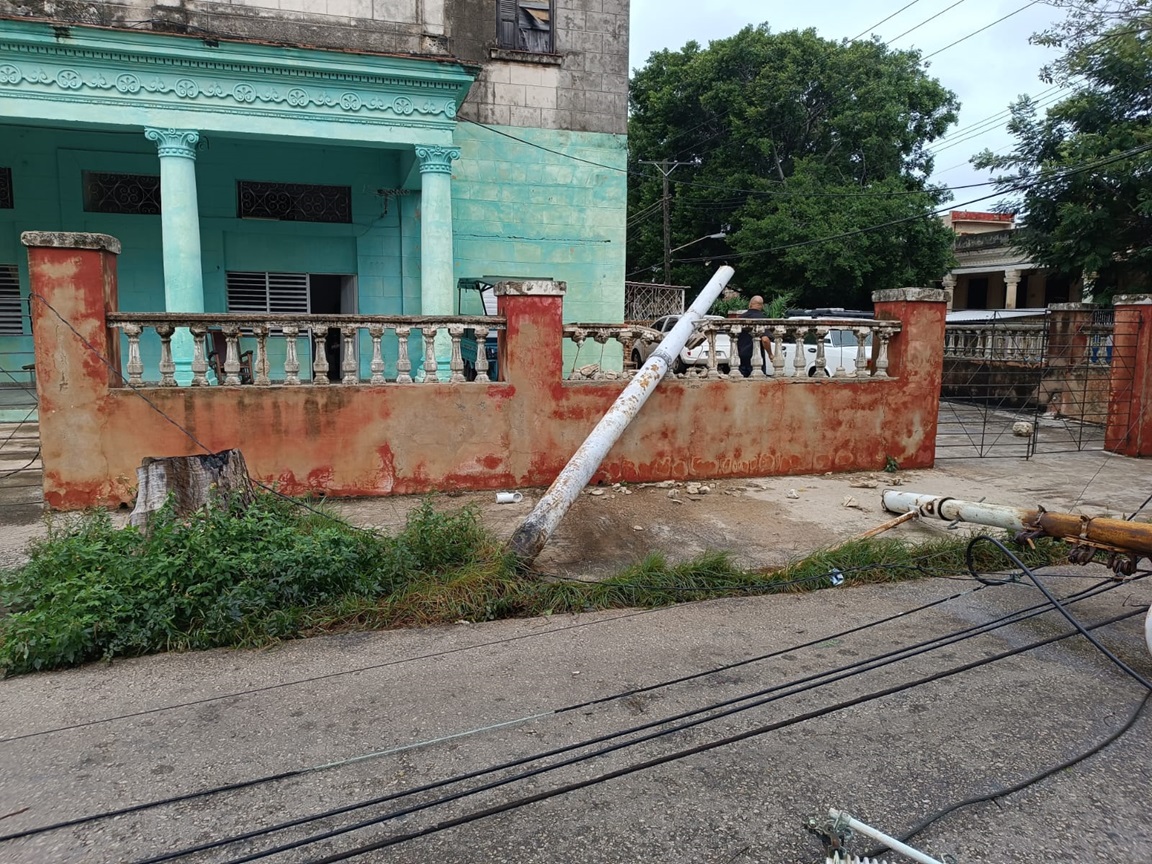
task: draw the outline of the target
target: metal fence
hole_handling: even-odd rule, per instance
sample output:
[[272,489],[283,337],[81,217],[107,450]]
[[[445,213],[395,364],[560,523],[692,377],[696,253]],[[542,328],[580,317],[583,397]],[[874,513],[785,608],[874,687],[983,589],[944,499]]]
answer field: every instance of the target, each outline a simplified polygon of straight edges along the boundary
[[[0,525],[16,523],[38,518],[43,502],[42,469],[41,465],[35,373],[32,353],[16,348],[0,351]],[[25,334],[31,332],[27,306],[22,300],[19,319],[20,331]],[[0,340],[0,345],[16,344],[15,338]],[[14,326],[8,336],[16,336]],[[10,315],[6,320],[9,325],[13,323]]]

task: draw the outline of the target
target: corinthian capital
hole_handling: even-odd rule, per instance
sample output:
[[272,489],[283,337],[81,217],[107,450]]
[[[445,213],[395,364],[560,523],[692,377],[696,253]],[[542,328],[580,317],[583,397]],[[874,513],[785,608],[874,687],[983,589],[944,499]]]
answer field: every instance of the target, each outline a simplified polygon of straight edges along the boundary
[[157,144],[158,152],[161,157],[171,156],[195,159],[196,153],[196,146],[200,139],[199,131],[184,129],[165,129],[150,127],[145,127],[145,137]]
[[455,147],[416,145],[415,152],[419,160],[421,174],[434,173],[451,174],[451,161],[460,158],[460,149]]

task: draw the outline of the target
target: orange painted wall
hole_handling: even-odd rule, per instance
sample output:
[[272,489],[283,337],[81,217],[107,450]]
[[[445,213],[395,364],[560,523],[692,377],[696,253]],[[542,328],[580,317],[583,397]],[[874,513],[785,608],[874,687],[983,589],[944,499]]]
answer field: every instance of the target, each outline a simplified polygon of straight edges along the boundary
[[[504,296],[499,301],[508,326],[501,347],[501,382],[488,385],[444,383],[382,386],[147,388],[138,393],[109,385],[108,370],[91,349],[105,353],[118,343],[108,335],[102,315],[115,301],[115,255],[99,249],[30,247],[32,287],[93,345],[89,349],[43,302],[33,301],[46,500],[59,510],[132,501],[136,468],[144,458],[240,448],[253,475],[289,494],[322,493],[334,496],[371,496],[453,489],[504,489],[548,485],[625,386],[621,381],[562,381],[561,296]],[[903,331],[891,340],[889,380],[824,379],[740,381],[670,379],[662,382],[602,465],[596,479],[631,482],[814,473],[882,468],[890,455],[907,469],[932,465],[942,357],[945,304],[942,299],[879,301],[877,316],[901,320]]]

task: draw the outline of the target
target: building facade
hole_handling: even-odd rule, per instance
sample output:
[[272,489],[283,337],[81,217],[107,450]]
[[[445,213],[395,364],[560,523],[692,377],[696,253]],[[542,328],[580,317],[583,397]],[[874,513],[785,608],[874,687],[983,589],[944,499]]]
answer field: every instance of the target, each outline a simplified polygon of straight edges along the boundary
[[[461,280],[548,279],[568,282],[568,320],[619,320],[623,316],[626,195],[627,0],[326,0],[314,3],[267,0],[55,3],[0,0],[0,366],[13,371],[32,360],[28,319],[19,313],[29,291],[21,231],[84,231],[110,234],[121,240],[119,307],[124,311],[291,312],[415,315],[483,314],[479,297],[457,289]],[[191,358],[191,338],[178,333],[173,343],[180,377]]]
[[1042,309],[1053,303],[1080,302],[1079,287],[1066,278],[1036,265],[1023,253],[1010,245],[1011,235],[1015,228],[1015,214],[972,211],[952,211],[943,218],[956,234],[954,248],[957,264],[942,280],[943,287],[949,293],[949,310],[997,310]]

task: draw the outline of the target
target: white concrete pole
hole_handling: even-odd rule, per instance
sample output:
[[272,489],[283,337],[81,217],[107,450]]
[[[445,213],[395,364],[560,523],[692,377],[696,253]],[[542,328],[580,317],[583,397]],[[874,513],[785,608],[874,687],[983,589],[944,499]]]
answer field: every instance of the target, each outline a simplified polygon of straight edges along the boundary
[[564,516],[598,468],[609,451],[645,403],[683,348],[688,338],[734,274],[732,267],[721,266],[707,285],[638,371],[612,406],[580,447],[509,541],[508,547],[522,566],[528,566],[535,560]]
[[[204,298],[199,216],[195,166],[196,146],[201,138],[196,130],[145,127],[145,136],[157,145],[160,162],[162,247],[165,299],[165,312],[196,313],[204,311]],[[190,384],[192,379],[193,338],[186,327],[178,327],[173,335],[171,343],[177,383],[183,386]]]
[[1020,269],[1009,269],[1004,272],[1005,286],[1005,309],[1014,309],[1018,308],[1018,288],[1022,274]]

